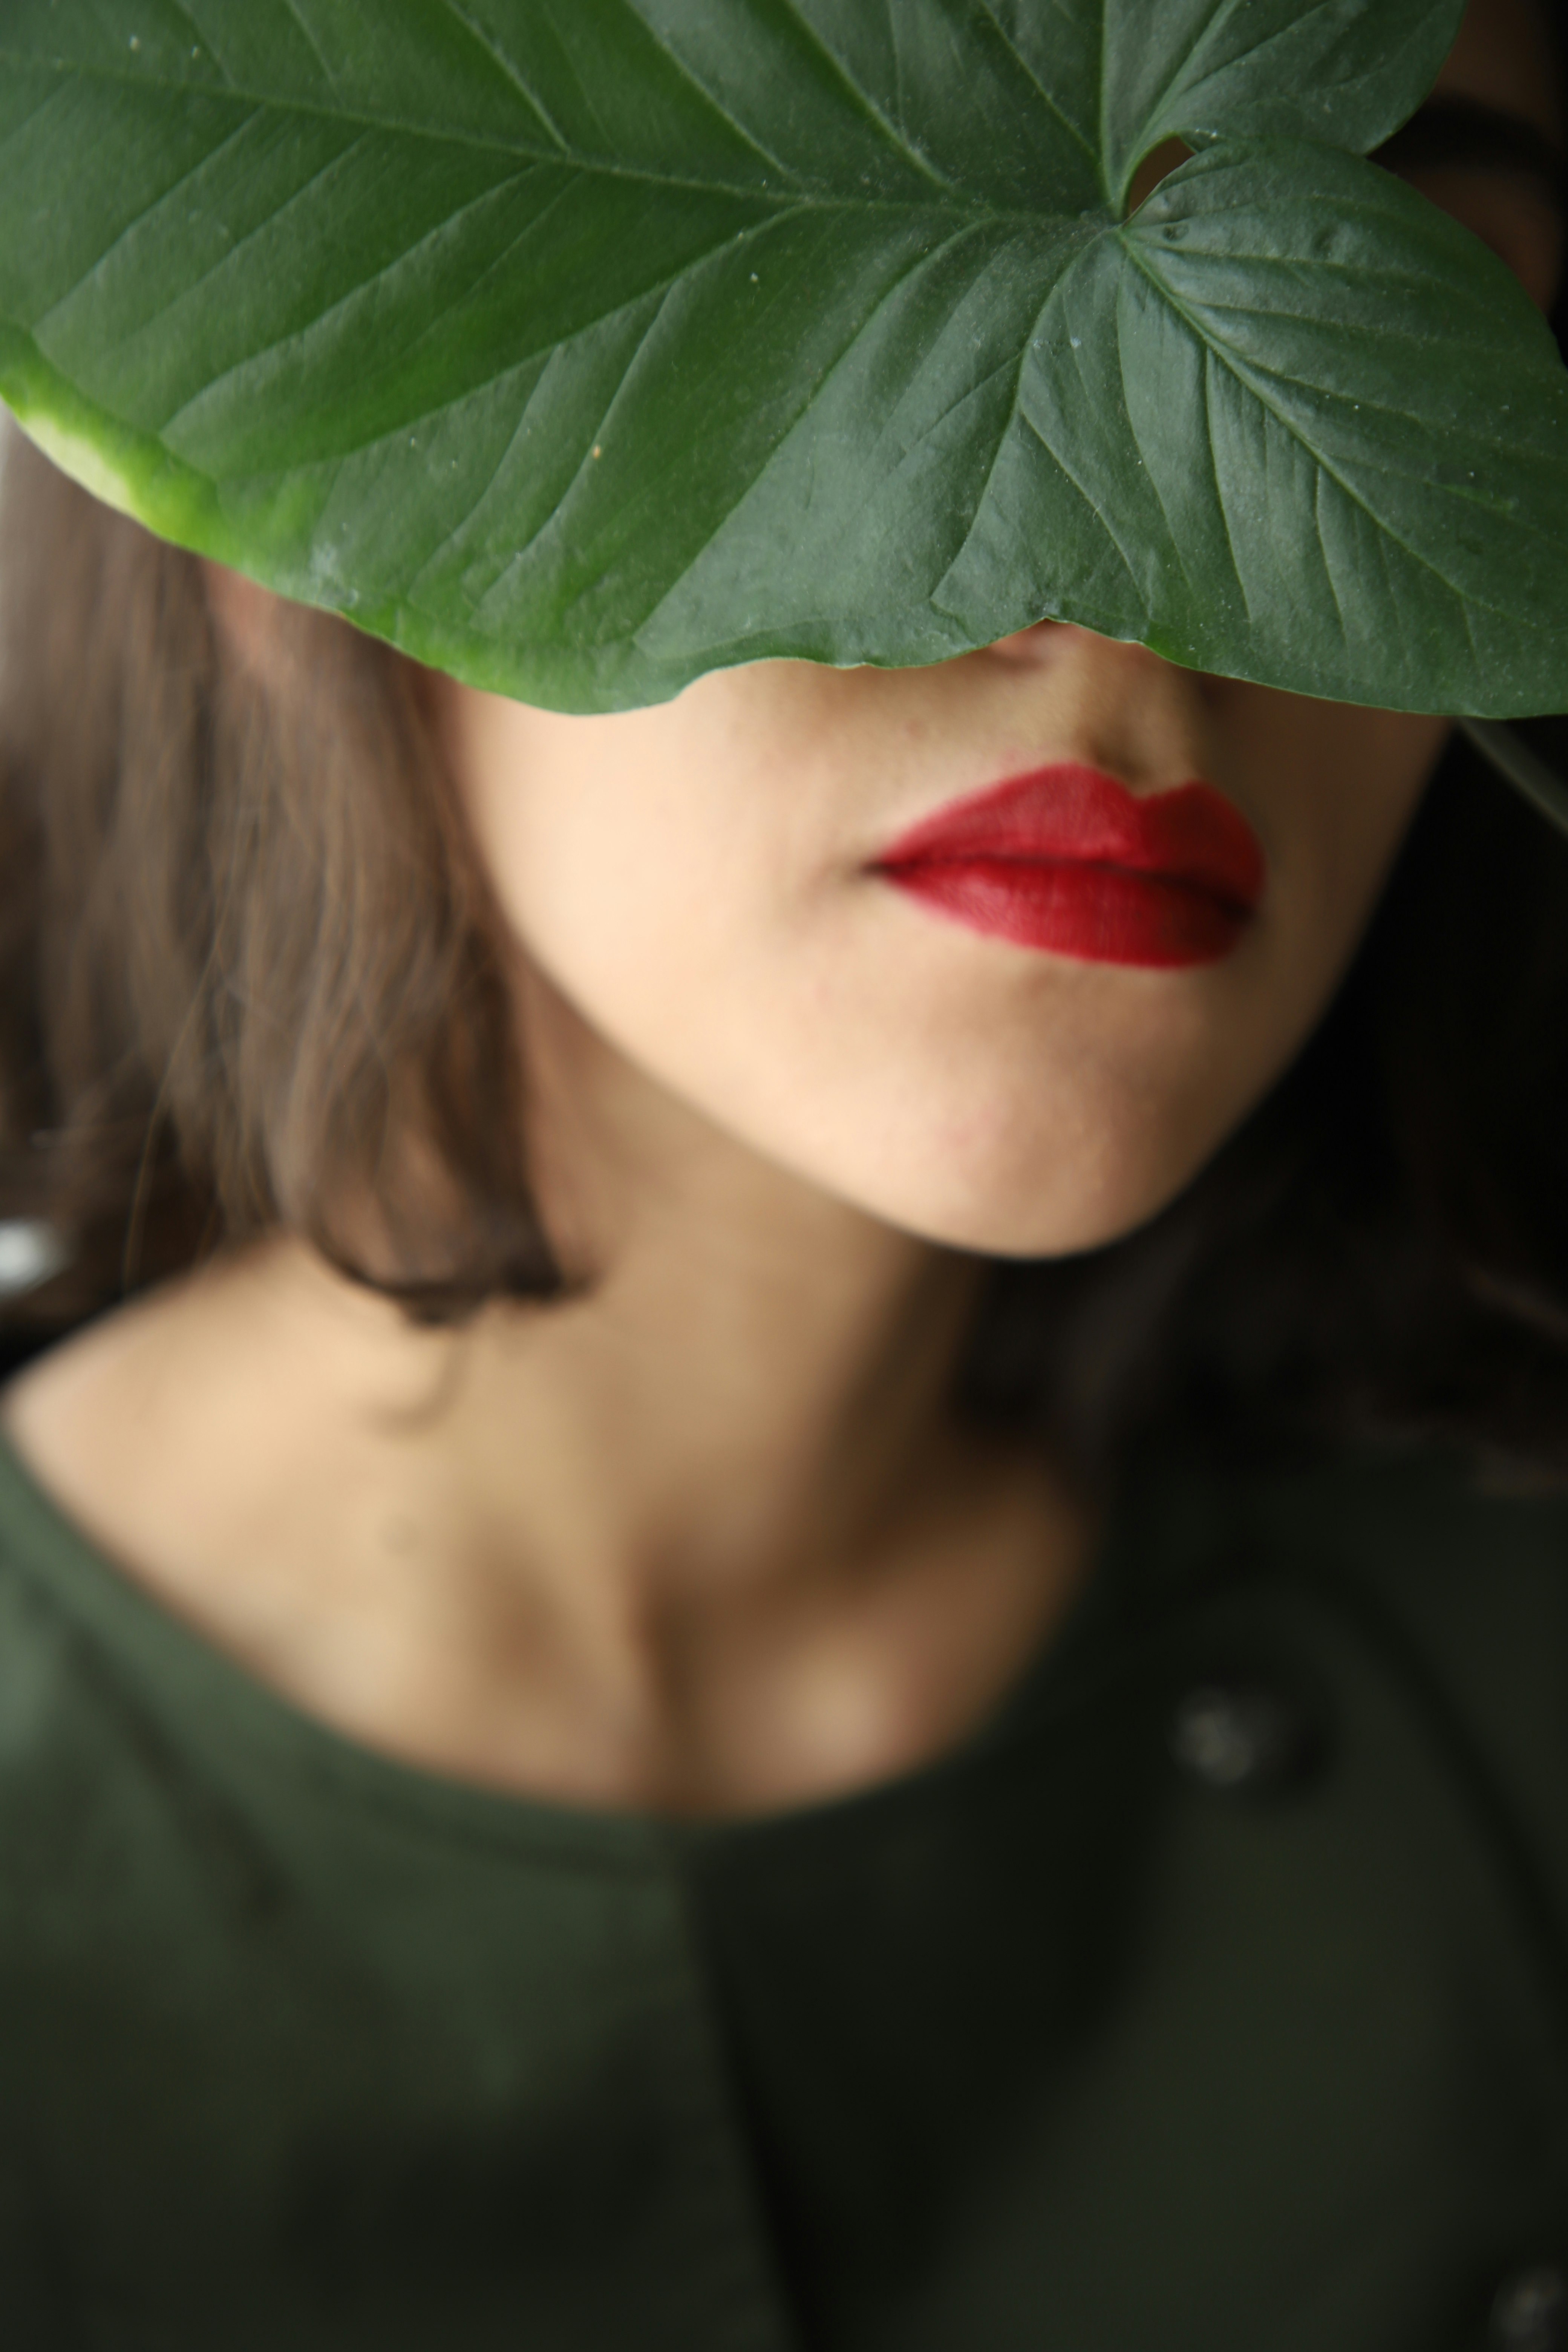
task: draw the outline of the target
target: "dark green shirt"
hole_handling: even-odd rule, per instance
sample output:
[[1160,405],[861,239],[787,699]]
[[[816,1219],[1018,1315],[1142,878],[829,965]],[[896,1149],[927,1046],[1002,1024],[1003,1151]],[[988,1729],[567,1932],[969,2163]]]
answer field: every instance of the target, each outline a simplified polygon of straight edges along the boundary
[[479,1793],[380,1759],[304,1718],[164,1614],[83,1545],[0,1451],[0,2345],[18,2352],[1423,2352],[1568,2339],[1500,2331],[1550,2308],[1552,2263],[1568,2263],[1568,1507],[1485,1497],[1429,1460],[1245,1480],[1163,1469],[1134,1482],[1086,1603],[983,1735],[941,1764],[847,1801],[746,1823],[689,1829]]

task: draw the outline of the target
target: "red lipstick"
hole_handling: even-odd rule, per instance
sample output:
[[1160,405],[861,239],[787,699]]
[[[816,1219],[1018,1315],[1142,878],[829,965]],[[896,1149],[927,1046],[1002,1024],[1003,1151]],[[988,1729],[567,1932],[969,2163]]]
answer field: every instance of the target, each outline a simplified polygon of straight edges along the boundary
[[1062,762],[1009,781],[953,803],[904,834],[874,861],[873,870],[933,910],[976,931],[1081,960],[1149,968],[1172,968],[1219,961],[1237,946],[1263,893],[1267,866],[1257,835],[1230,802],[1199,781],[1139,798],[1111,776],[1078,762]]

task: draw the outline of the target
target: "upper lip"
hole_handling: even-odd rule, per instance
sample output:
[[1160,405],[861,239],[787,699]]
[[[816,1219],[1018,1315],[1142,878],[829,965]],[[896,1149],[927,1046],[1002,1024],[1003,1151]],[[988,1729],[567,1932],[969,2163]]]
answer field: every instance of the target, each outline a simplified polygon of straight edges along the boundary
[[1077,761],[1045,766],[960,799],[921,821],[897,838],[873,863],[881,868],[978,861],[1102,866],[1157,876],[1191,886],[1250,913],[1263,895],[1267,866],[1256,834],[1233,804],[1211,786],[1195,780],[1147,795],[1138,795],[1115,778]]

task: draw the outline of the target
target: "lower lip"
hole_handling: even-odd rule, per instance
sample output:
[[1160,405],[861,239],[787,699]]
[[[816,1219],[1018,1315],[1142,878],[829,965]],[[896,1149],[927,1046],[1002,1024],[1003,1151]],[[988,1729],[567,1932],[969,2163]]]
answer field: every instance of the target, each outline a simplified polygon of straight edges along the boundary
[[941,915],[987,936],[1084,961],[1152,969],[1180,968],[1221,961],[1237,946],[1250,921],[1250,912],[1192,884],[1164,876],[1091,864],[970,857],[881,867],[883,878]]

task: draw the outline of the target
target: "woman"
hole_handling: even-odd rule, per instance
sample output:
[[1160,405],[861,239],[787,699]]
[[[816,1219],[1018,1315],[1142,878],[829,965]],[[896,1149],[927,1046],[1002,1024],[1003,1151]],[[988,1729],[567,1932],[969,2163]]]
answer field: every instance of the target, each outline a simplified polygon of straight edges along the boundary
[[[1568,1518],[1520,1482],[1564,1460],[1560,1049],[1568,852],[1453,761],[1441,722],[1285,698],[1051,624],[925,672],[755,665],[628,715],[572,719],[479,697],[145,541],[19,458],[10,530],[38,586],[11,599],[5,909],[8,1202],[74,1236],[73,1264],[30,1299],[38,1327],[90,1318],[9,1385],[0,1475],[3,1850],[0,2246],[17,2344],[634,2347],[1545,2347],[1568,2342]],[[1559,269],[1554,84],[1543,26],[1517,0],[1477,0],[1431,110],[1385,156],[1493,242],[1544,304]]]

